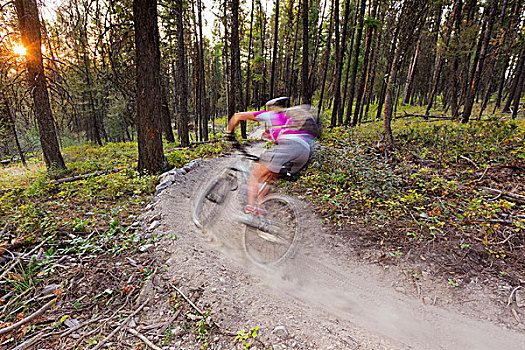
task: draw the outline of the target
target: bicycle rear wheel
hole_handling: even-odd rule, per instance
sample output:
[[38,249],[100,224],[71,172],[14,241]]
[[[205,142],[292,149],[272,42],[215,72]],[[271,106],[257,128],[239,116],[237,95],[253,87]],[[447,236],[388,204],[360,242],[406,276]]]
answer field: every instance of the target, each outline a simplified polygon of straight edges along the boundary
[[259,206],[268,212],[267,216],[260,218],[255,218],[256,222],[252,223],[246,223],[243,238],[243,245],[246,255],[257,264],[266,266],[278,264],[294,255],[301,235],[301,230],[298,215],[298,211],[292,199],[289,197],[276,194],[270,194],[262,201]]
[[209,228],[213,222],[215,222],[218,217],[225,208],[225,204],[231,192],[235,187],[236,180],[234,175],[227,171],[226,171],[206,185],[194,204],[193,217],[194,224],[201,229]]

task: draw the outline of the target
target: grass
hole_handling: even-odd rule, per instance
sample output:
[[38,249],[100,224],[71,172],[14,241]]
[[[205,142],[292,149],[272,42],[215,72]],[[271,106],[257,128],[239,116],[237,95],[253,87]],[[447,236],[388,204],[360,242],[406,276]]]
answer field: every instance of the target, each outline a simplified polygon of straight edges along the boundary
[[[378,122],[364,124],[355,128],[325,128],[319,149],[308,167],[296,183],[286,185],[294,193],[310,198],[326,220],[343,232],[360,225],[367,231],[365,239],[392,250],[402,245],[404,251],[411,249],[419,250],[430,245],[439,244],[445,257],[454,260],[464,251],[470,255],[477,254],[482,262],[478,268],[490,266],[496,261],[499,268],[507,264],[513,265],[513,272],[503,277],[519,278],[519,268],[524,252],[519,243],[525,240],[524,210],[522,206],[482,191],[481,186],[521,193],[525,192],[525,176],[521,169],[525,168],[525,120],[501,120],[494,115],[485,120],[462,124],[452,121],[427,122],[420,118],[404,118],[392,121],[395,151],[387,154],[377,145],[381,138],[382,123]],[[494,275],[502,276],[494,267]],[[412,106],[414,113],[423,113]]]

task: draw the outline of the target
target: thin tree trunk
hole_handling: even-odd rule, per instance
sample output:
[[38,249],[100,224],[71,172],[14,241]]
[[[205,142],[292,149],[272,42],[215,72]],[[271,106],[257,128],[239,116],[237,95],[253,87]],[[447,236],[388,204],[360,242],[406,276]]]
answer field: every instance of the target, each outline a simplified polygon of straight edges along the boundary
[[[519,81],[525,66],[525,44],[523,44],[522,49],[519,56],[512,83],[506,103],[503,109],[503,112],[510,112],[510,107],[516,96],[516,92],[519,88]],[[518,95],[517,100],[521,97]]]
[[[2,97],[4,108],[4,112],[6,116],[5,121],[12,133],[18,153],[24,167],[27,167],[25,156],[20,144],[18,136],[16,130],[15,120],[13,114],[11,110],[11,106],[6,96]],[[0,115],[0,120],[2,119]]]
[[518,84],[515,94],[514,102],[512,112],[512,116],[514,119],[517,118],[517,114],[519,109],[520,101],[521,96],[525,82],[525,70],[522,70]]
[[454,26],[455,30],[454,37],[454,47],[455,51],[453,59],[452,72],[450,76],[450,81],[449,83],[451,91],[450,92],[450,103],[451,115],[454,120],[458,117],[458,91],[457,86],[459,85],[457,72],[459,67],[459,57],[457,51],[459,51],[460,38],[462,17],[462,0],[456,0],[455,7],[456,7],[456,11],[454,15]]
[[331,43],[333,24],[334,6],[332,2],[331,14],[329,24],[329,28],[327,40],[327,44],[324,52],[323,63],[323,78],[322,82],[319,102],[318,107],[318,118],[319,120],[322,109],[324,94],[327,75],[328,69],[328,65],[330,56],[331,48]]
[[498,0],[492,0],[489,16],[487,19],[487,24],[486,29],[484,33],[482,46],[481,47],[480,56],[474,72],[473,76],[467,96],[463,113],[462,120],[463,123],[468,123],[472,110],[475,96],[478,90],[479,82],[483,68],[483,66],[490,39],[492,34],[492,30],[495,18],[496,11],[498,4]]
[[311,95],[310,86],[308,78],[308,74],[309,68],[308,64],[309,58],[309,36],[308,30],[309,26],[308,24],[309,4],[309,0],[302,0],[302,42],[303,46],[302,59],[302,72],[301,76],[302,92],[302,102],[306,104],[311,104]]
[[178,132],[182,147],[188,147],[190,142],[189,140],[188,119],[187,100],[188,102],[188,91],[186,69],[186,59],[184,39],[183,12],[183,0],[175,0],[175,15],[177,31],[177,68],[179,80],[178,88],[180,116],[178,128]]
[[203,141],[208,141],[209,138],[208,133],[208,126],[207,103],[206,85],[205,76],[204,56],[203,39],[202,10],[202,1],[198,0],[197,4],[198,10],[199,41],[199,53],[198,57],[199,73],[199,83],[198,85],[200,89],[199,97],[200,110],[201,132]]
[[176,141],[175,140],[171,124],[171,113],[169,107],[167,93],[165,88],[164,88],[161,83],[162,103],[162,128],[164,132],[167,141],[171,143]]
[[270,93],[270,98],[274,98],[275,78],[275,71],[277,56],[278,45],[279,23],[279,0],[275,0],[275,9],[274,30],[273,47],[271,67]]
[[350,74],[349,75],[351,65],[353,48],[354,43],[355,27],[356,22],[358,13],[359,6],[359,2],[357,0],[356,5],[350,26],[350,36],[348,41],[350,46],[348,49],[348,44],[344,47],[347,49],[348,55],[345,71],[345,79],[343,91],[343,95],[342,100],[340,106],[339,115],[342,117],[344,113],[344,110],[347,99],[348,85]]
[[250,99],[251,79],[252,49],[253,27],[254,5],[254,0],[252,0],[250,20],[249,42],[248,55],[247,63],[246,86],[246,95],[245,106],[249,107],[250,103]]
[[[364,55],[362,65],[361,75],[359,87],[357,91],[356,101],[356,105],[353,118],[356,126],[358,119],[359,115],[362,104],[362,99],[364,95],[366,84],[367,75],[366,74],[368,66],[372,36],[373,32],[373,27],[368,26],[366,31]],[[372,18],[375,18],[377,12],[377,8],[379,3],[378,0],[374,0],[372,10]]]
[[28,53],[26,63],[28,80],[33,97],[34,105],[34,111],[38,125],[40,140],[44,158],[48,171],[66,169],[64,161],[59,148],[59,144],[50,105],[46,79],[43,64],[41,48],[41,30],[37,5],[35,0],[15,0],[15,4],[17,13],[22,42]]
[[[443,66],[444,62],[442,57],[443,55],[441,51],[437,51],[437,57],[436,64],[429,97],[428,102],[427,108],[424,115],[428,116],[433,106],[434,99],[437,93],[438,86],[440,79]],[[457,9],[453,8],[448,21],[444,36],[445,50],[448,49],[451,33],[453,27],[454,21],[454,14]],[[439,12],[441,16],[441,11],[439,11]],[[437,47],[437,41],[436,44]]]
[[[330,123],[331,127],[335,127],[337,124],[337,120],[338,108],[340,101],[340,91],[341,71],[341,67],[342,63],[341,56],[342,52],[341,47],[340,33],[339,31],[340,27],[339,22],[339,0],[334,0],[334,12],[335,50],[335,65],[334,80],[333,89],[334,89],[332,114]],[[350,0],[346,0],[347,4]]]
[[405,85],[403,96],[401,104],[403,106],[407,103],[407,99],[410,95],[410,93],[413,81],[414,75],[415,67],[417,63],[421,41],[421,37],[419,37],[415,48],[414,53],[409,69],[406,82]]
[[[352,70],[352,74],[351,78],[349,96],[348,101],[348,105],[346,113],[346,118],[345,123],[349,125],[351,116],[353,105],[356,78],[357,74],[361,40],[363,28],[364,15],[366,6],[366,0],[361,0],[360,9],[358,19],[358,26],[356,36],[356,40],[354,60]],[[356,120],[352,120],[352,125],[356,126],[357,122],[357,118],[354,119]]]

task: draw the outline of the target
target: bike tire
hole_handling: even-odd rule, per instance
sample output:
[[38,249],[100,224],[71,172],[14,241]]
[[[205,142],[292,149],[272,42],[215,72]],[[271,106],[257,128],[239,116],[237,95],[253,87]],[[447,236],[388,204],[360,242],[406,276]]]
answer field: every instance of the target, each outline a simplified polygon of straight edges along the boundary
[[193,219],[194,224],[199,228],[203,230],[210,227],[213,222],[215,222],[218,216],[225,208],[225,204],[232,190],[235,180],[230,173],[224,171],[223,173],[208,183],[198,197],[194,204]]
[[269,212],[266,217],[259,219],[268,223],[274,227],[276,223],[280,227],[276,230],[267,230],[268,227],[257,227],[258,225],[245,224],[245,227],[242,244],[246,255],[255,263],[262,266],[276,266],[284,261],[293,257],[298,246],[302,232],[300,225],[299,212],[292,198],[277,194],[270,194],[258,205]]

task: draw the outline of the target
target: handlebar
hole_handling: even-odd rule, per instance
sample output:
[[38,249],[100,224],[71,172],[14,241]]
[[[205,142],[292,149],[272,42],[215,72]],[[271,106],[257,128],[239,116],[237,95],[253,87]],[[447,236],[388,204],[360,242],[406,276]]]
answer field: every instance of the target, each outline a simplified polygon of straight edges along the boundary
[[238,151],[246,158],[253,161],[259,161],[260,158],[257,156],[246,151],[246,148],[237,140],[236,139],[229,141],[232,143],[232,147]]

